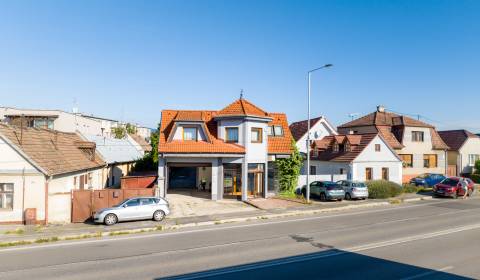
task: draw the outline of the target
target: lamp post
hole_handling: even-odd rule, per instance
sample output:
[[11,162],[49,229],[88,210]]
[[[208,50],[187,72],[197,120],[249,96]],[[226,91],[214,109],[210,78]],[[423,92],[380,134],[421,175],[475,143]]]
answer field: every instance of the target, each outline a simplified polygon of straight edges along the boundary
[[307,139],[306,143],[307,147],[307,163],[306,192],[306,197],[307,203],[310,202],[310,148],[310,131],[311,127],[310,120],[311,109],[310,111],[311,105],[311,74],[315,71],[334,66],[331,64],[326,64],[321,67],[308,71],[308,109],[307,130]]

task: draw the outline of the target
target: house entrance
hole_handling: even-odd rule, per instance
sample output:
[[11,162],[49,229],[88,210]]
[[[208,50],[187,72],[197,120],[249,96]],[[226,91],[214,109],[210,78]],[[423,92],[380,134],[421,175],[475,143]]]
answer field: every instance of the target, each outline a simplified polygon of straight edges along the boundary
[[224,164],[224,183],[223,181],[224,189],[224,194],[227,195],[240,196],[241,194],[242,183],[241,178],[241,164]]
[[262,196],[264,192],[264,164],[248,164],[248,195],[253,196]]

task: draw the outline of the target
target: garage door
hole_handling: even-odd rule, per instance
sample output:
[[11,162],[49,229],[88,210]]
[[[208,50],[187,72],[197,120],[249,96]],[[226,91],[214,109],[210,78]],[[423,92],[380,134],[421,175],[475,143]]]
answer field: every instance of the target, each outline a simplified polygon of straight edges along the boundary
[[171,189],[188,188],[192,189],[196,188],[197,168],[198,167],[171,167],[169,173],[169,188]]

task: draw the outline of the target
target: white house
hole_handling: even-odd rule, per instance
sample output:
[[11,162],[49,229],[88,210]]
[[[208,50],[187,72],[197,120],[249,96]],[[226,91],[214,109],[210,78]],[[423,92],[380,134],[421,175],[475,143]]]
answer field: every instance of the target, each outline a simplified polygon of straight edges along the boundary
[[160,189],[160,195],[168,197],[168,193],[180,189],[188,189],[193,190],[205,187],[213,200],[219,200],[225,197],[239,197],[243,200],[247,200],[251,196],[257,196],[266,197],[269,193],[273,193],[278,189],[275,159],[289,157],[292,151],[292,138],[285,114],[279,113],[267,113],[242,97],[220,111],[202,111],[166,110],[162,111],[159,145],[159,176],[158,185]]
[[365,181],[382,179],[402,184],[402,162],[400,158],[381,135],[377,133],[372,134],[352,135],[338,135],[325,137],[321,140],[315,140],[312,146],[310,174],[312,174],[311,181],[318,180],[338,181],[346,179],[358,181]]
[[102,189],[103,175],[102,170],[106,164],[96,152],[95,143],[84,141],[78,134],[61,132],[46,129],[32,128],[27,127],[23,128],[4,124],[0,124],[0,223],[22,223],[26,220],[24,214],[27,209],[35,209],[37,223],[66,223],[71,221],[71,191],[79,189]]
[[[324,136],[336,135],[338,134],[334,126],[330,124],[326,118],[322,116],[318,117],[310,120],[310,141],[321,140]],[[307,152],[307,137],[308,123],[307,119],[302,121],[294,122],[289,127],[293,137],[296,142],[296,146],[300,152],[306,154]]]
[[454,176],[471,174],[474,170],[473,169],[476,161],[480,160],[480,137],[477,135],[465,130],[451,130],[449,131],[439,131],[440,136],[449,147],[448,153],[447,153],[449,169],[455,171],[448,175]]
[[13,125],[27,127],[43,128],[65,132],[74,133],[78,131],[84,134],[104,136],[108,137],[112,136],[111,132],[112,128],[116,126],[117,121],[91,116],[83,115],[79,113],[71,113],[60,110],[21,109],[6,107],[0,107],[0,121]]

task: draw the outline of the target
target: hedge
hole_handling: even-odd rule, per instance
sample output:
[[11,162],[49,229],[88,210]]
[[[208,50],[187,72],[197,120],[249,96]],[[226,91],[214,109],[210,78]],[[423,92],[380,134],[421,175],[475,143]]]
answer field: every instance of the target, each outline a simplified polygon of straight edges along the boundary
[[387,198],[394,197],[402,193],[402,186],[393,182],[382,180],[373,180],[375,181],[371,181],[367,182],[368,189],[369,193],[369,198],[376,199],[382,199]]
[[480,174],[471,174],[471,176],[470,176],[473,181],[478,184],[480,184]]

